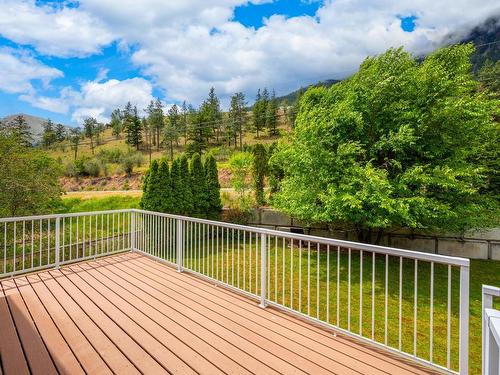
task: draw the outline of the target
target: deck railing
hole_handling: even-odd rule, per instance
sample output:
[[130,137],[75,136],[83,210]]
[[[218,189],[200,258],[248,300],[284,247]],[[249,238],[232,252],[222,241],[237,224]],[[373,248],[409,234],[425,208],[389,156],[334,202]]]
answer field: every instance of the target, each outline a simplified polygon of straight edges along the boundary
[[469,294],[469,260],[460,258],[311,236],[233,224],[139,210],[121,210],[89,213],[0,219],[0,242],[3,246],[3,257],[0,261],[0,277],[8,276],[118,252],[130,250],[146,254],[170,265],[241,293],[258,301],[262,307],[271,306],[299,316],[315,323],[446,372],[468,374]]
[[493,304],[494,298],[500,298],[500,288],[491,286],[483,285],[482,290],[482,341],[483,345],[482,350],[482,369],[483,375],[496,375],[500,374],[500,311],[493,308]]

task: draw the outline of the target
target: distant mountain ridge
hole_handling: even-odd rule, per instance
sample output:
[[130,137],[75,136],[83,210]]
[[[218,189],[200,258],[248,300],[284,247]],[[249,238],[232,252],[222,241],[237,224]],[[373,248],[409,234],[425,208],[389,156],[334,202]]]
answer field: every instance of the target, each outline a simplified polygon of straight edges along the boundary
[[[43,131],[43,125],[48,119],[43,118],[22,113],[18,113],[16,114],[10,115],[0,119],[1,122],[8,124],[14,120],[17,116],[22,115],[26,121],[31,130],[32,137],[36,143],[41,139],[41,135]],[[72,128],[70,126],[64,125],[68,129]]]

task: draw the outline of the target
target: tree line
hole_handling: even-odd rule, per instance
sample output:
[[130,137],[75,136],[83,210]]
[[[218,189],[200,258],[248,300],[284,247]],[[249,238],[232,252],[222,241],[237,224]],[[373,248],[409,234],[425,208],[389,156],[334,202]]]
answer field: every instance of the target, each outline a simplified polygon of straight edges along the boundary
[[222,208],[217,166],[215,158],[210,155],[206,156],[204,163],[199,153],[194,153],[190,159],[185,155],[176,158],[170,163],[165,159],[159,160],[153,160],[145,176],[143,186],[143,193],[140,204],[141,208],[147,210],[174,214],[200,216],[212,218],[218,216]]

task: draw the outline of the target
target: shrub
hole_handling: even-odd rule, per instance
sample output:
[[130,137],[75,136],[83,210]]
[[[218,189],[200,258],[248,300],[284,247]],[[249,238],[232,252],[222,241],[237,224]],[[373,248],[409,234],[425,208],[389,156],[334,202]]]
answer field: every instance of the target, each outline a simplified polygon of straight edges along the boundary
[[130,152],[122,156],[120,161],[121,167],[124,173],[125,173],[130,177],[135,167],[139,167],[143,164],[144,158],[141,153],[137,152]]
[[100,175],[101,169],[101,163],[96,159],[88,159],[84,164],[84,166],[85,174],[92,177],[97,177]]

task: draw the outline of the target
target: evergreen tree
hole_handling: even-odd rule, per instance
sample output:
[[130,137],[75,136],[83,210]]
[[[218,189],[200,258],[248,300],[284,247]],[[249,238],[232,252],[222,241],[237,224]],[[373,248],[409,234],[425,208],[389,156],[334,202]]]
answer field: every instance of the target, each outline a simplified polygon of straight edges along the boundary
[[269,93],[266,87],[261,93],[260,88],[258,91],[255,103],[253,107],[253,125],[256,132],[256,136],[259,137],[259,132],[263,130],[266,126],[266,122],[267,108],[269,100]]
[[246,105],[244,93],[240,92],[233,95],[231,99],[230,109],[228,114],[229,118],[229,125],[228,129],[230,137],[234,138],[234,144],[236,149],[237,145],[237,137],[239,136],[240,145],[240,149],[242,149],[242,139],[243,129],[245,128],[247,120],[245,108]]
[[65,126],[59,123],[58,123],[55,128],[55,137],[57,142],[61,142],[65,140],[67,136],[67,132]]
[[190,215],[193,211],[193,197],[192,190],[193,186],[189,169],[189,163],[188,159],[186,155],[181,155],[179,163],[180,178],[181,198],[180,202],[182,210],[181,213],[185,215]]
[[207,203],[206,207],[207,211],[206,210],[207,217],[217,218],[222,208],[222,205],[220,195],[220,183],[219,183],[217,166],[215,158],[211,155],[209,155],[205,162],[206,193],[206,199]]
[[253,152],[254,156],[253,161],[253,175],[255,196],[257,204],[261,206],[265,204],[264,186],[264,182],[267,171],[267,153],[264,145],[260,144],[255,144]]
[[97,133],[97,121],[94,117],[89,117],[84,119],[84,135],[90,140],[91,150],[93,155],[94,153],[94,145],[95,147],[94,140]]
[[149,194],[148,190],[149,180],[150,170],[148,169],[145,174],[144,176],[142,188],[143,189],[143,193],[139,204],[142,209],[147,210],[149,206],[148,201]]
[[268,152],[268,179],[270,191],[270,195],[277,193],[280,189],[280,183],[284,176],[284,172],[279,160],[274,160],[273,155],[277,153],[278,149],[278,144],[275,142],[270,145]]
[[188,138],[190,142],[187,147],[187,152],[191,154],[194,153],[202,153],[207,147],[207,139],[210,134],[210,129],[207,125],[205,119],[209,117],[207,117],[207,107],[203,105],[197,113],[194,109],[191,109],[190,116],[190,121],[188,127]]
[[168,161],[164,159],[160,162],[158,172],[159,176],[158,180],[159,184],[158,194],[159,192],[159,201],[160,205],[158,211],[166,213],[172,212],[173,205],[172,194],[172,190],[170,174],[169,166]]
[[204,102],[205,110],[206,115],[204,120],[207,124],[205,125],[210,125],[214,134],[215,132],[216,141],[218,144],[219,140],[222,118],[222,112],[220,106],[220,102],[215,93],[214,87],[211,87],[207,100]]
[[270,99],[267,103],[266,110],[266,117],[265,119],[266,127],[269,133],[269,135],[273,136],[278,135],[277,124],[277,102],[275,94],[275,92],[273,89],[272,95]]
[[170,160],[173,160],[173,147],[174,141],[177,145],[180,132],[179,129],[180,117],[177,105],[175,103],[168,111],[168,119],[167,124],[164,130],[163,138],[163,142],[169,145],[170,153]]
[[160,140],[163,129],[165,124],[164,121],[163,105],[160,99],[158,97],[155,101],[151,101],[148,106],[145,110],[147,114],[147,119],[153,136],[152,140],[154,145],[156,145],[157,151],[159,151],[160,145]]
[[126,134],[126,143],[134,147],[138,150],[140,145],[142,142],[142,130],[141,121],[138,115],[137,106],[132,107],[131,103],[129,101],[124,110],[123,116],[124,120],[124,130]]
[[69,140],[72,148],[74,152],[74,158],[76,161],[77,157],[78,149],[82,135],[81,134],[81,129],[78,127],[74,128],[71,128],[69,134]]
[[18,115],[8,123],[4,123],[0,122],[0,133],[5,134],[6,136],[15,138],[20,145],[26,147],[31,147],[34,141],[32,135],[31,130],[26,120],[23,115]]
[[192,197],[193,207],[192,212],[195,214],[201,215],[206,213],[208,208],[207,201],[207,189],[205,171],[200,155],[196,153],[192,155],[191,164],[191,169],[190,171],[191,175]]
[[172,163],[170,177],[171,189],[172,195],[171,193],[173,203],[171,212],[174,214],[181,214],[183,209],[182,204],[183,195],[182,192],[182,185],[183,181],[182,181],[180,169],[180,158],[175,158]]
[[183,101],[181,108],[180,115],[180,122],[179,127],[180,131],[184,138],[184,145],[186,145],[187,141],[188,122],[189,114],[189,107],[186,102],[187,101]]
[[42,145],[47,148],[49,147],[55,142],[56,138],[55,134],[54,123],[49,119],[41,126],[43,126],[42,141]]
[[161,182],[160,180],[158,160],[153,160],[150,167],[147,178],[147,182],[145,181],[141,206],[146,210],[155,211],[159,211],[161,207],[160,186]]

